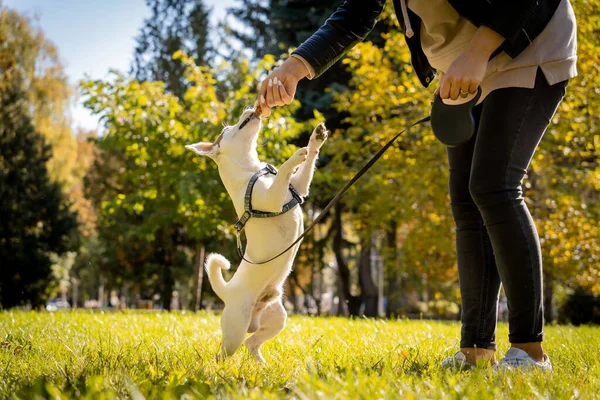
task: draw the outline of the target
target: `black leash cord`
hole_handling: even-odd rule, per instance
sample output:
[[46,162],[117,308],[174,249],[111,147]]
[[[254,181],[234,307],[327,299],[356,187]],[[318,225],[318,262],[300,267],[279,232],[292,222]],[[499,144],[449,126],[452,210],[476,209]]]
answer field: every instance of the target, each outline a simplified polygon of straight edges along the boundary
[[[363,176],[399,137],[411,128],[424,123],[430,121],[430,115],[415,122],[397,134],[384,145],[345,185],[326,206],[319,215],[290,246],[275,256],[263,262],[253,262],[246,259],[243,255],[241,245],[237,247],[238,253],[241,259],[250,264],[256,265],[265,264],[276,259],[291,249],[302,240],[327,213],[334,205],[338,203],[341,198],[353,185],[358,179]],[[239,235],[237,240],[240,240]]]

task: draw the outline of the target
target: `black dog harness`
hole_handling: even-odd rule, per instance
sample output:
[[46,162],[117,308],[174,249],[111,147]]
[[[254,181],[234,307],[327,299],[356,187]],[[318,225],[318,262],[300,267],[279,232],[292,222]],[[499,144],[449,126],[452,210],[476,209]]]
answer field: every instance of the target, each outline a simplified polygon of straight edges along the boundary
[[238,252],[243,259],[243,249],[240,237],[242,231],[250,218],[268,218],[278,216],[283,214],[290,210],[295,206],[303,203],[303,199],[291,184],[289,185],[289,189],[292,195],[292,199],[282,207],[281,212],[269,212],[257,211],[252,209],[251,198],[254,185],[259,178],[268,174],[277,175],[277,169],[268,163],[265,167],[258,171],[251,177],[246,190],[244,201],[244,207],[245,211],[238,221],[234,225],[236,232]]

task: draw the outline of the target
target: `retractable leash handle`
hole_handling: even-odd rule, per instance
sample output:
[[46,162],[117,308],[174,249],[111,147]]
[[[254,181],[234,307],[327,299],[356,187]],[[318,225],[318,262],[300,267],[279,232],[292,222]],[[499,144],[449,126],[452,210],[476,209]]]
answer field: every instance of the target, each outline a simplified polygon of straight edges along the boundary
[[433,102],[431,112],[431,126],[434,134],[439,141],[449,147],[455,147],[468,141],[475,134],[476,125],[473,113],[473,109],[477,103],[482,94],[481,87],[478,87],[477,92],[473,98],[465,103],[457,104],[445,104],[438,93]]

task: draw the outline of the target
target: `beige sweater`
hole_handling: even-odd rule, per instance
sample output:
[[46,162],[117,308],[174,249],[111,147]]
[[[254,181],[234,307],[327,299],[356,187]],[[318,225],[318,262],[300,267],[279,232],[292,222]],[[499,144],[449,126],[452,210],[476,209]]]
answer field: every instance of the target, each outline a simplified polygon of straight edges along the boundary
[[[538,66],[542,70],[547,80],[551,85],[577,76],[576,62],[577,58],[576,25],[575,16],[569,0],[562,0],[556,12],[542,33],[517,58],[511,59],[504,51],[489,61],[485,78],[481,84],[482,90],[481,102],[491,91],[501,88],[512,87],[533,88]],[[478,28],[457,13],[447,0],[408,0],[408,7],[421,18],[421,42],[423,50],[431,65],[439,71],[445,72],[453,61],[465,50]],[[309,79],[314,78],[314,68],[300,56],[291,55],[303,61],[309,72]]]
[[[481,84],[482,92],[481,102],[493,89],[512,87],[533,88],[538,67],[542,70],[550,85],[572,78],[577,75],[576,62],[577,58],[576,25],[575,16],[569,0],[562,0],[556,12],[542,33],[517,57],[512,60],[504,51],[489,61],[485,77]],[[432,66],[442,72],[446,72],[451,64],[466,48],[478,28],[457,13],[447,0],[408,0],[408,7],[421,18],[421,42],[423,50]]]

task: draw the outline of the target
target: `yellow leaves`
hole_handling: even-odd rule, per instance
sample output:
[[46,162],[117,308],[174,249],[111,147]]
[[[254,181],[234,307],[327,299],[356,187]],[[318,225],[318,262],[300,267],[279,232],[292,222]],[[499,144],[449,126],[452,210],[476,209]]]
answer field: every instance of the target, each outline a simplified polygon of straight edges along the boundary
[[156,189],[152,188],[143,192],[142,195],[143,197],[148,199],[153,200],[157,198],[157,194],[158,194]]
[[274,55],[272,54],[267,54],[263,57],[262,62],[263,63],[268,65],[272,64],[275,64],[276,60]]
[[129,154],[135,153],[139,150],[139,146],[138,143],[134,143],[126,147],[125,151]]
[[172,59],[175,60],[183,60],[187,58],[188,57],[182,50],[178,50],[172,55]]
[[435,225],[440,225],[442,219],[439,215],[435,213],[431,213],[430,215],[429,213],[429,220]]
[[195,205],[199,207],[204,207],[205,205],[205,201],[201,198],[197,198],[195,201]]
[[564,253],[564,257],[567,258],[571,258],[572,254],[571,251],[567,250],[565,250]]

